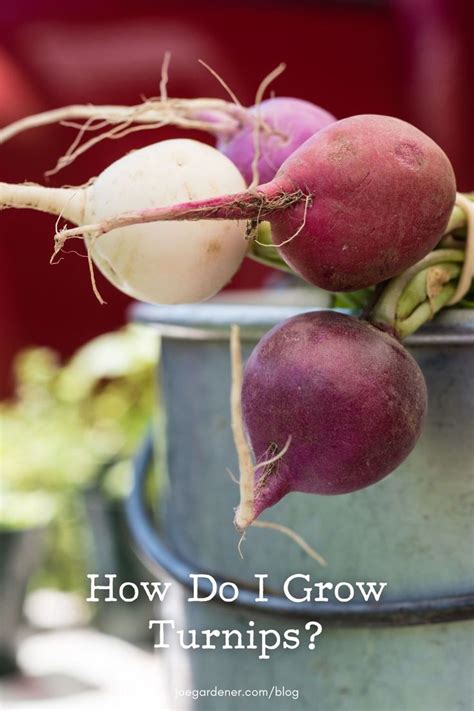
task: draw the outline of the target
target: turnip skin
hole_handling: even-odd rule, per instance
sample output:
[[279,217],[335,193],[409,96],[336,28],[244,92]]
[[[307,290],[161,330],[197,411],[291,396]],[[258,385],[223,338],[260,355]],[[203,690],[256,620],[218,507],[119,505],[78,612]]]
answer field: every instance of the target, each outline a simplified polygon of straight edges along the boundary
[[[248,243],[245,239],[245,223],[229,221],[225,223],[202,221],[185,226],[181,224],[139,224],[114,230],[95,242],[92,248],[92,257],[99,268],[117,288],[140,300],[168,304],[202,301],[211,297],[227,284],[239,267],[248,248]],[[245,187],[242,177],[231,161],[207,145],[186,139],[175,139],[158,143],[128,154],[113,164],[98,177],[87,194],[85,209],[88,221],[101,221],[115,216],[128,209],[136,209],[137,205],[144,209],[158,205],[165,206],[184,199],[198,199]]]
[[[260,157],[258,161],[258,170],[259,182],[263,184],[272,180],[282,163],[301,145],[309,138],[326,126],[336,121],[335,117],[328,112],[314,104],[303,100],[289,97],[274,97],[264,101],[257,107],[250,107],[249,114],[258,115],[265,124],[284,135],[261,133],[260,138]],[[219,138],[215,146],[239,168],[247,184],[251,184],[253,177],[252,168],[255,151],[254,130],[252,124],[247,123],[229,137]]]
[[[363,115],[344,119],[327,127],[311,138],[284,163],[275,180],[282,191],[290,193],[299,188],[312,196],[313,206],[308,213],[305,226],[297,237],[280,248],[283,259],[306,280],[324,289],[335,291],[357,290],[393,277],[419,260],[437,245],[446,227],[453,208],[456,195],[456,181],[449,159],[437,144],[413,126],[396,118],[373,115]],[[273,242],[278,245],[298,230],[304,219],[304,204],[299,204],[280,212],[277,220],[272,221]]]
[[395,338],[368,323],[336,312],[320,311],[297,316],[279,324],[263,337],[252,353],[245,367],[242,391],[242,407],[244,422],[257,463],[268,459],[273,446],[282,451],[290,436],[291,441],[287,451],[268,474],[263,467],[255,470],[254,517],[292,491],[326,495],[345,494],[374,484],[395,469],[413,449],[421,431],[427,407],[427,392],[423,375],[415,360]]

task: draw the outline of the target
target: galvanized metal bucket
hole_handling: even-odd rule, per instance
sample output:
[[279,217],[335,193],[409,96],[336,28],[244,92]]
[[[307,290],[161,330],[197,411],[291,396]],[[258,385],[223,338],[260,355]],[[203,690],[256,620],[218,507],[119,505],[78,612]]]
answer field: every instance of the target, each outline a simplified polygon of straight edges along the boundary
[[[306,305],[267,305],[261,302],[243,305],[211,304],[176,307],[136,306],[133,318],[156,326],[161,339],[159,426],[155,439],[157,457],[166,480],[160,496],[160,534],[147,516],[141,491],[153,447],[148,443],[137,458],[135,487],[127,506],[130,524],[141,551],[156,574],[171,576],[175,581],[159,617],[174,620],[178,629],[239,629],[245,634],[252,619],[256,629],[298,629],[304,642],[296,650],[278,649],[262,661],[253,650],[183,650],[174,643],[165,653],[171,692],[160,708],[217,710],[316,709],[323,711],[447,711],[472,708],[474,701],[472,676],[474,616],[472,457],[474,319],[468,311],[449,310],[408,340],[407,345],[420,364],[428,384],[430,404],[426,428],[414,452],[397,471],[378,484],[360,492],[336,497],[319,497],[293,493],[264,514],[265,518],[292,527],[323,554],[330,565],[322,569],[284,536],[276,532],[251,529],[243,547],[243,561],[237,551],[238,535],[232,525],[233,509],[238,502],[238,490],[226,473],[226,468],[238,471],[229,420],[229,325],[241,324],[244,352],[247,356],[261,335],[279,321],[314,307]],[[282,583],[293,573],[309,574],[312,582],[387,582],[387,588],[377,605],[360,600],[293,603],[281,595]],[[241,594],[235,603],[187,603],[189,574],[210,572],[219,580],[238,581]],[[286,689],[280,696],[197,697],[179,695],[182,689],[211,689],[255,690]],[[255,603],[255,574],[267,573],[268,603]],[[324,626],[313,651],[308,646],[307,620],[317,620]],[[297,691],[297,701],[287,693]]]

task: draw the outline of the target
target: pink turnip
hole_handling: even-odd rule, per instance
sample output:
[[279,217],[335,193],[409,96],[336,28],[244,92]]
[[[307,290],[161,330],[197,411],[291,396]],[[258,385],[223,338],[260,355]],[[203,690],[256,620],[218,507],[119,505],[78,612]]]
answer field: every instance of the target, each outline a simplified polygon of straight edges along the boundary
[[[264,101],[258,106],[251,107],[248,111],[253,116],[258,116],[271,131],[260,132],[259,155],[257,165],[258,176],[261,184],[271,181],[279,168],[290,155],[309,138],[326,126],[336,121],[334,116],[312,103],[295,98],[285,97],[275,97]],[[251,122],[244,122],[233,133],[227,132],[218,138],[216,147],[235,163],[241,172],[247,184],[251,184],[253,177],[253,166],[255,154],[255,129]]]

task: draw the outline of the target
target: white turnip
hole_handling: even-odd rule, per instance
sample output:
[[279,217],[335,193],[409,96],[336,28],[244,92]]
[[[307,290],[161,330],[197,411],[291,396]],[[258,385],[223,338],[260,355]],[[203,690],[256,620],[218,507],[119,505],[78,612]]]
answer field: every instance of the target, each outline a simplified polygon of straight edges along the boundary
[[[191,200],[209,198],[225,192],[242,190],[245,186],[242,176],[230,160],[214,149],[197,141],[179,139],[161,142],[130,153],[108,167],[94,182],[83,188],[47,188],[36,185],[13,185],[0,183],[0,207],[32,208],[61,216],[77,224],[112,219],[125,210],[146,210],[158,205],[165,207],[183,199]],[[245,237],[245,221],[230,221],[163,224],[139,224],[114,230],[103,239],[87,241],[90,253],[97,266],[116,287],[137,299],[158,303],[184,303],[204,300],[216,293],[230,280],[239,267],[248,247]]]

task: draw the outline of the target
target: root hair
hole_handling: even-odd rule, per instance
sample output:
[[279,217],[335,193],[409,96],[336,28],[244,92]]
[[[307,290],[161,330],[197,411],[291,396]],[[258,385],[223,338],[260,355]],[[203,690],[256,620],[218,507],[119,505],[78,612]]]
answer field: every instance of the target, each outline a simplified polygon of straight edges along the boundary
[[259,177],[258,164],[261,153],[260,142],[263,122],[261,116],[261,104],[264,94],[270,83],[280,75],[286,68],[285,63],[281,63],[262,80],[257,90],[255,98],[256,119],[253,132],[254,152],[252,163],[252,180],[249,186],[249,191],[255,191],[259,183]]
[[241,107],[242,105],[236,95],[233,91],[221,76],[209,65],[201,59],[197,61],[211,74],[215,78],[228,94],[232,102],[237,106]]
[[264,521],[260,520],[254,520],[251,525],[257,528],[263,528],[275,530],[287,536],[294,542],[308,555],[322,566],[327,567],[327,561],[313,548],[306,542],[302,536],[298,534],[292,529],[276,522]]
[[161,69],[160,92],[160,99],[162,102],[166,101],[168,97],[167,92],[167,86],[169,78],[168,72],[171,58],[171,54],[169,51],[165,51]]

